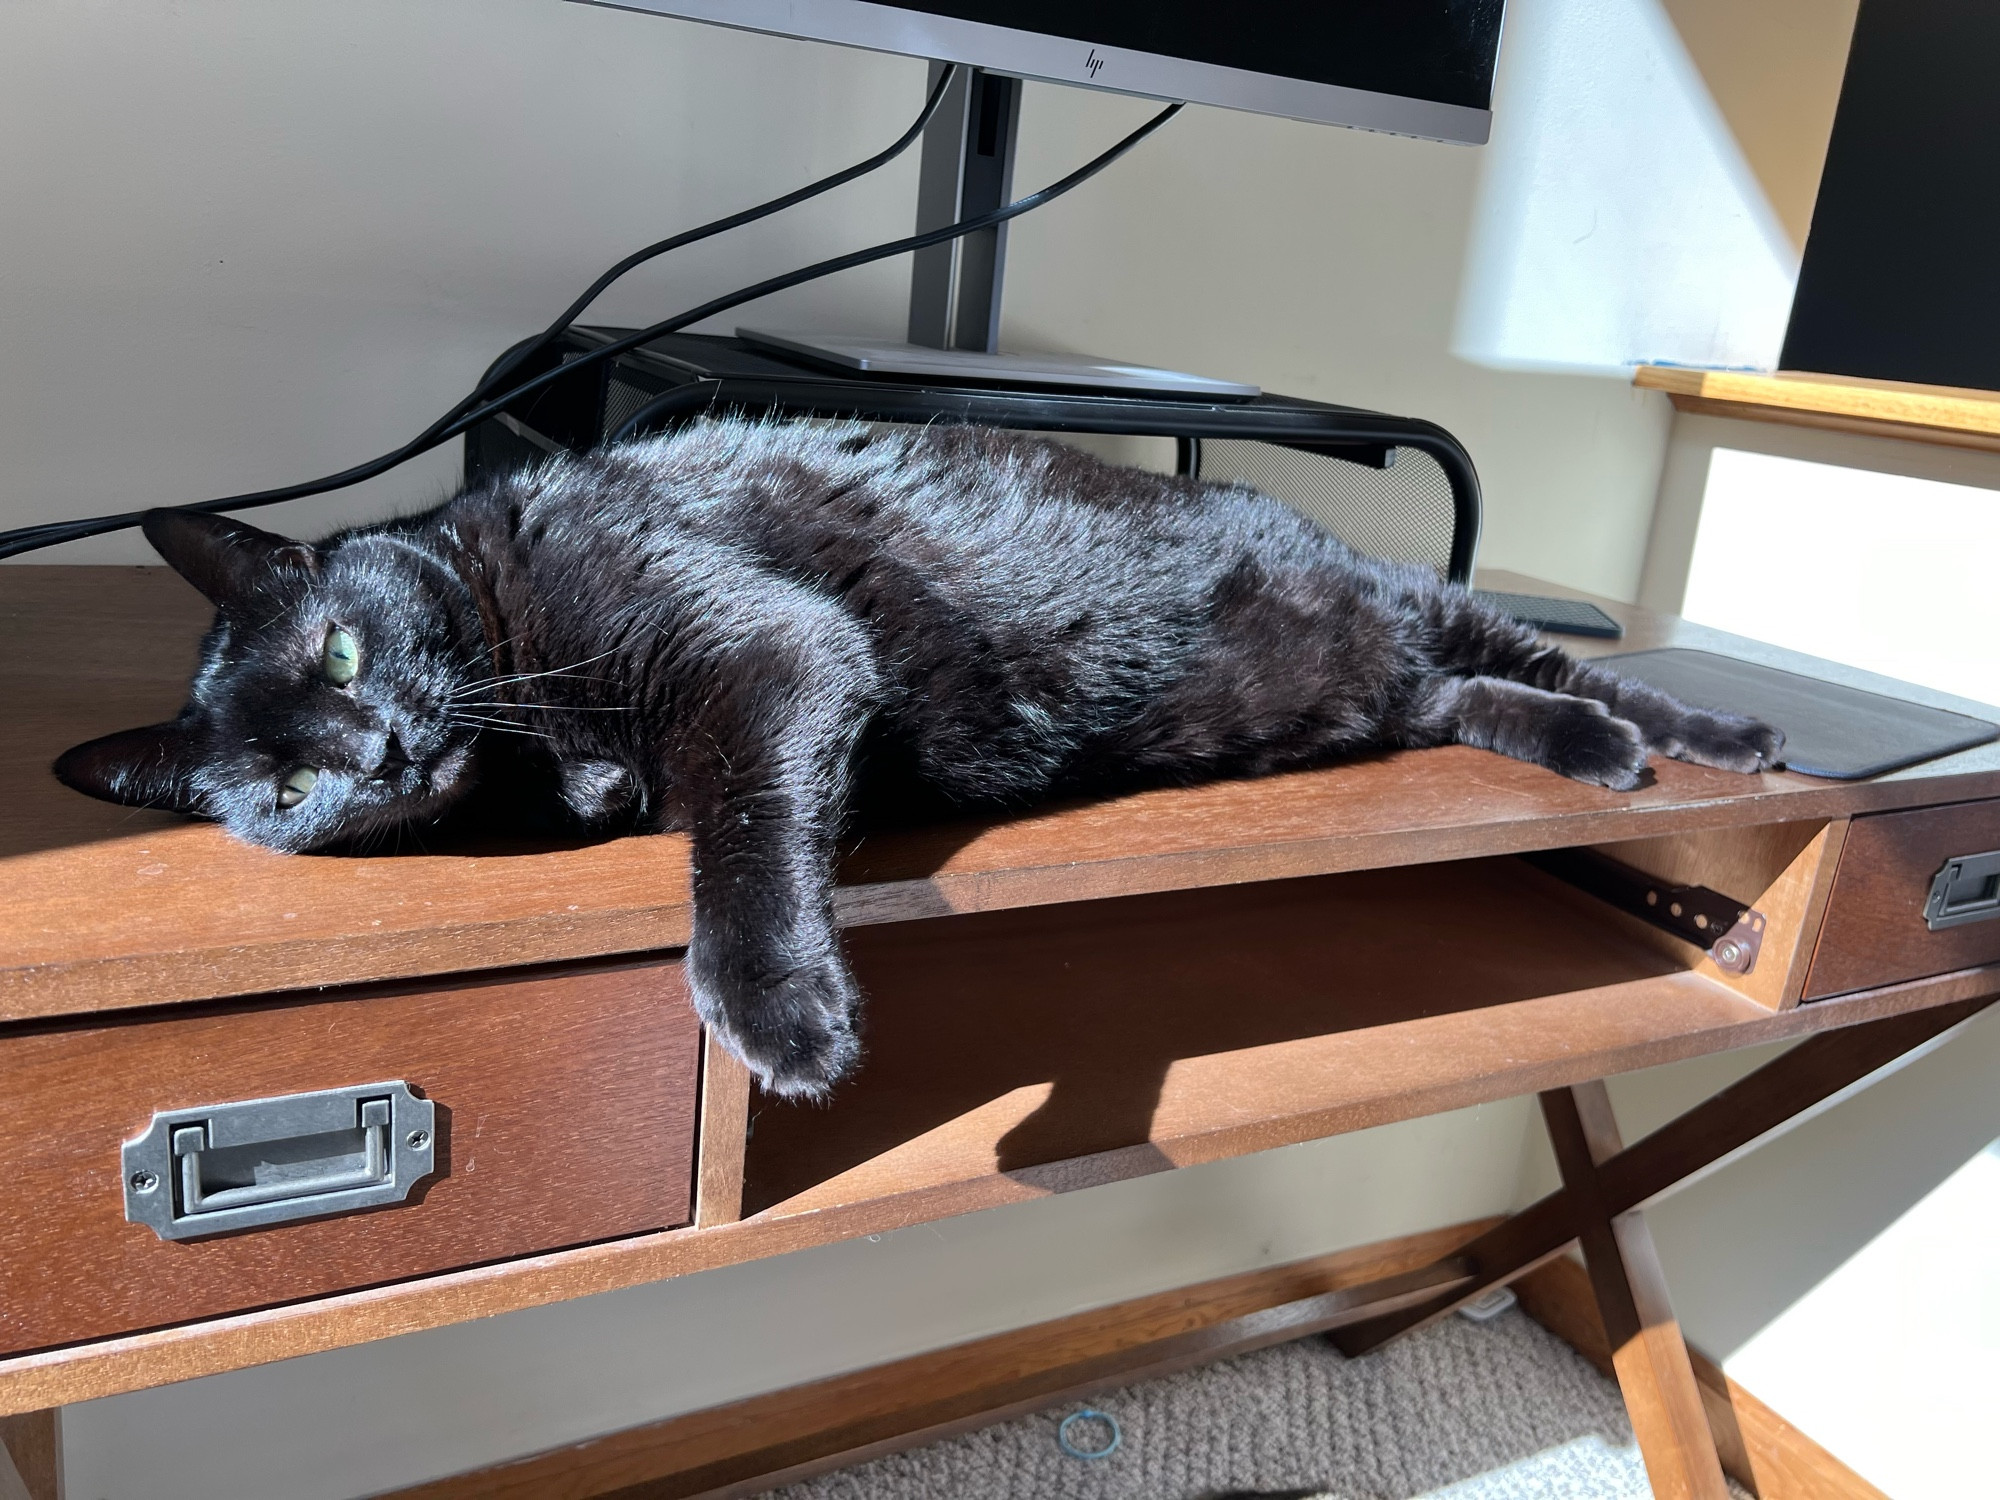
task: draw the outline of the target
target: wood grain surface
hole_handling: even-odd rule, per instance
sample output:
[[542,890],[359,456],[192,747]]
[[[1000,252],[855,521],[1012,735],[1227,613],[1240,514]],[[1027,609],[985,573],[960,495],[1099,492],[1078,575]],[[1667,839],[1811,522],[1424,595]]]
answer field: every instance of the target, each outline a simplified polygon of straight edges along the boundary
[[[0,568],[0,624],[12,646],[0,664],[0,690],[11,710],[0,729],[0,1021],[671,948],[687,941],[690,894],[684,838],[625,838],[583,847],[474,848],[373,858],[279,855],[235,843],[213,826],[99,803],[60,787],[46,769],[62,748],[94,735],[171,715],[180,702],[206,612],[192,591],[164,570],[33,566]],[[861,840],[846,862],[836,909],[851,924],[1469,857],[2000,795],[2000,749],[1990,745],[1866,784],[1829,783],[1784,772],[1749,778],[1663,761],[1646,787],[1624,795],[1578,784],[1516,761],[1460,747],[1383,756],[1299,775],[1154,792]],[[1879,689],[1882,680],[1610,604],[1631,629],[1620,649],[1678,643],[1723,649]],[[1979,707],[1907,685],[1890,689],[1959,709]]]
[[1543,1111],[1568,1198],[1571,1226],[1578,1238],[1611,1354],[1611,1359],[1656,1500],[1729,1500],[1719,1455],[1685,1344],[1670,1304],[1665,1277],[1641,1210],[1618,1210],[1605,1193],[1597,1168],[1622,1152],[1623,1145],[1604,1083],[1597,1081],[1542,1093]]
[[2000,450],[2000,395],[1989,391],[1793,372],[1761,373],[1644,366],[1635,371],[1634,385],[1668,393],[1677,409],[1695,413],[1851,432],[1988,451]]
[[742,1215],[743,1167],[751,1104],[752,1080],[748,1068],[711,1033],[703,1033],[700,1122],[694,1223],[701,1227],[737,1221]]
[[[0,1360],[0,1413],[35,1410],[536,1306],[1040,1197],[1100,1180],[1086,1159],[1074,1173],[998,1175],[916,1187],[795,1213],[769,1213],[737,1223],[644,1235],[129,1336]],[[1286,1071],[1302,1113],[1263,1121],[1217,1113],[1203,1135],[1173,1144],[1173,1154],[1197,1160],[1296,1141],[1716,1051],[1846,1029],[1862,1023],[1986,999],[2000,992],[2000,965],[1773,1012],[1690,975],[1595,993],[1494,1009],[1514,1013],[1484,1035],[1491,1053],[1472,1053],[1440,1067],[1441,1082],[1401,1095],[1372,1081],[1376,1065],[1474,1043],[1420,1021],[1398,1027],[1185,1062],[1217,1086],[1269,1069]],[[1563,1028],[1586,1014],[1629,1005],[1649,1013],[1601,1051],[1565,1048]],[[1226,1089],[1213,1086],[1198,1091],[1219,1112],[1227,1107]],[[1699,1003],[1712,995],[1727,1008],[1704,1015]],[[1151,1147],[1147,1159],[1137,1170],[1159,1169]]]
[[1355,1313],[1340,1297],[1345,1289],[1407,1274],[1432,1264],[1491,1223],[1481,1220],[1159,1293],[676,1418],[398,1492],[389,1500],[578,1500],[642,1485],[649,1498],[742,1495],[1027,1412],[1093,1389],[1144,1379],[1308,1335]]
[[[60,1410],[45,1410],[0,1418],[0,1497],[9,1500],[64,1500],[64,1474]],[[9,1475],[17,1488],[10,1492],[7,1482]]]
[[1598,846],[1600,852],[1669,883],[1702,885],[1747,904],[1765,919],[1758,961],[1747,975],[1725,971],[1701,948],[1635,917],[1617,916],[1618,925],[1695,972],[1774,1009],[1796,1004],[1800,997],[1848,824],[1844,821],[1761,824]]
[[2000,850],[2000,801],[1986,801],[1859,818],[1851,824],[1827,904],[1825,922],[1805,985],[1806,998],[1816,998],[1988,962],[2000,961],[2000,917],[1933,931],[1925,924],[1924,907],[1933,879],[1949,858]]
[[[1137,1025],[1115,1037],[1088,1003],[1053,1013],[1051,1001],[1091,994],[1072,974],[1043,970],[1049,993],[1014,996],[1024,1018],[1049,1017],[1098,1049],[1065,1048],[1012,1021],[974,1090],[869,1105],[756,1217],[726,1223],[720,1155],[708,1227],[619,1238],[0,1359],[0,1411],[24,1411],[478,1317],[1496,1098],[1993,993],[2000,969],[1973,969],[1777,1013],[1536,888],[1532,874],[1497,881],[1465,861],[1536,848],[1688,834],[1749,824],[1826,822],[1864,811],[2000,796],[2000,747],[1989,746],[1866,784],[1833,784],[1782,773],[1747,779],[1666,762],[1632,795],[1581,786],[1502,758],[1460,748],[1380,757],[1298,776],[1151,793],[861,841],[848,855],[837,905],[864,964],[876,963],[867,924],[904,923],[881,939],[884,984],[923,957],[919,918],[1044,907],[1052,941],[1091,961],[1056,904],[1389,867],[1371,900],[1306,896],[1290,947],[1247,914],[1277,890],[1245,891],[1235,909],[1202,890],[1175,920],[1140,914],[1121,951],[1163,978],[1157,1017],[1136,1008],[1120,977],[1091,969]],[[668,836],[581,847],[445,851],[374,859],[283,858],[231,843],[214,828],[92,803],[55,785],[46,762],[72,741],[172,712],[204,613],[184,586],[155,569],[0,568],[0,615],[15,646],[0,663],[0,686],[16,709],[0,740],[0,1049],[93,1025],[45,1019],[147,1005],[142,1027],[207,1018],[167,1007],[256,992],[671,948],[686,940],[686,845]],[[1880,690],[1881,680],[1610,605],[1632,628],[1623,648],[1675,644],[1725,650]],[[1094,1102],[1078,1095],[1110,1044],[1136,1049],[1137,1074]],[[1235,1004],[1197,1025],[1173,972],[1193,963]],[[1264,1019],[1228,971],[1261,963],[1283,998]],[[1941,695],[1888,685],[1917,700],[1967,708]],[[1460,928],[1500,945],[1487,960]]]
[[[612,967],[323,999],[201,1009],[21,1031],[0,1039],[0,1180],[7,1182],[9,1210],[0,1220],[0,1350],[16,1352],[154,1327],[687,1222],[691,1210],[697,1033],[677,963]],[[155,1111],[399,1079],[437,1103],[439,1171],[401,1204],[198,1240],[166,1241],[124,1217],[119,1144],[144,1132]]]

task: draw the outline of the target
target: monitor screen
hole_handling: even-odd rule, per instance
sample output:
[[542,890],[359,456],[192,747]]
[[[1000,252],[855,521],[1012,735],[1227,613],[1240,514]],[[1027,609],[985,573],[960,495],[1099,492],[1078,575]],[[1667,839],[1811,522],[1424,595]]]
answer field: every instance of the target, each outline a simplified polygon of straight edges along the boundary
[[1211,0],[599,0],[634,9],[973,65],[1002,73],[1451,141],[1478,143],[1486,140],[1504,0],[1237,0],[1226,7]]

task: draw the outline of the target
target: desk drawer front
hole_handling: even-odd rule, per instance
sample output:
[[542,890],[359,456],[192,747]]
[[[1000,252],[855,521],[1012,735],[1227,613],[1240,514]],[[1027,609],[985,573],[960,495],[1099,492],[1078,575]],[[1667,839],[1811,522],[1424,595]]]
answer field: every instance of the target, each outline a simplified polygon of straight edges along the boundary
[[[690,1216],[699,1036],[677,963],[650,963],[151,1016],[126,1022],[0,1033],[0,1178],[8,1186],[0,1226],[0,1354],[122,1333],[684,1223]],[[395,1123],[406,1155],[416,1134],[424,1170],[403,1200],[227,1233],[171,1238],[127,1217],[130,1185],[120,1154],[166,1111],[169,1128],[216,1106],[380,1085],[404,1081],[432,1117],[427,1132],[375,1098],[345,1101],[359,1122],[371,1106]],[[274,1143],[274,1174],[320,1170],[286,1159],[286,1142]],[[153,1196],[181,1193],[181,1182],[152,1164]],[[219,1139],[209,1144],[212,1176],[229,1166]],[[302,1139],[334,1153],[349,1144],[327,1135]],[[370,1144],[365,1121],[351,1133]]]
[[[1809,1000],[2000,961],[2000,905],[1987,917],[1976,886],[1987,877],[1976,857],[2000,850],[2000,801],[1985,801],[1855,818],[1848,833],[1804,993]],[[1958,878],[1931,900],[1941,873]]]

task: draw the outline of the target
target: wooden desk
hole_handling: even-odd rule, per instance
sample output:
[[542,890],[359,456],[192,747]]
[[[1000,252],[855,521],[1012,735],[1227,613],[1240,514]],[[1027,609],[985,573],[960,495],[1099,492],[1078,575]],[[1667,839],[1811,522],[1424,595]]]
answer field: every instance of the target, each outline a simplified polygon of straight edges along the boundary
[[[870,1005],[868,1063],[827,1109],[764,1103],[746,1143],[747,1079],[689,1021],[676,966],[690,916],[686,842],[666,835],[569,848],[435,850],[387,858],[284,857],[233,843],[211,827],[95,803],[59,788],[45,767],[70,742],[174,711],[205,613],[185,585],[153,569],[0,568],[0,702],[0,1130],[0,1166],[36,1210],[0,1221],[0,1413],[17,1413],[328,1349],[1532,1091],[1542,1091],[1567,1187],[1434,1267],[1347,1298],[1324,1325],[1365,1349],[1582,1240],[1657,1492],[1720,1495],[1720,1474],[1638,1210],[1648,1198],[2000,996],[2000,921],[1931,933],[1916,919],[1941,840],[2000,846],[2000,746],[1856,785],[1659,763],[1649,786],[1616,794],[1481,752],[1453,748],[865,840],[846,858],[838,906]],[[209,1239],[165,1241],[123,1217],[119,1148],[162,1110],[401,1077],[439,1106],[439,1171],[404,1205]],[[1590,845],[1663,882],[1706,885],[1756,907],[1764,920],[1758,964],[1746,975],[1514,857]],[[1789,1037],[1806,1043],[1644,1142],[1622,1150],[1598,1079],[1629,1069]],[[1630,632],[1619,649],[1693,643],[1798,666],[1797,656],[1618,606]],[[1861,944],[1878,958],[1867,988],[1828,986],[1828,957]],[[1979,710],[1919,688],[1906,696]]]

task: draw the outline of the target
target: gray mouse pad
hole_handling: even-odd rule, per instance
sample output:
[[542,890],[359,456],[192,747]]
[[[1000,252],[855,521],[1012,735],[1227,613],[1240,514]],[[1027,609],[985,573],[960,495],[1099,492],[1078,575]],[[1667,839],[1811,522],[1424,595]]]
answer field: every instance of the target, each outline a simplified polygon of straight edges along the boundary
[[1789,769],[1826,779],[1855,780],[1882,774],[2000,738],[2000,727],[1984,720],[1701,650],[1672,648],[1595,658],[1598,662],[1676,696],[1691,705],[1753,716],[1785,731],[1784,759]]

